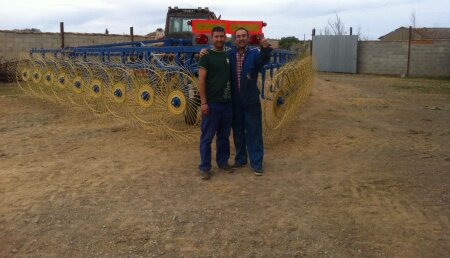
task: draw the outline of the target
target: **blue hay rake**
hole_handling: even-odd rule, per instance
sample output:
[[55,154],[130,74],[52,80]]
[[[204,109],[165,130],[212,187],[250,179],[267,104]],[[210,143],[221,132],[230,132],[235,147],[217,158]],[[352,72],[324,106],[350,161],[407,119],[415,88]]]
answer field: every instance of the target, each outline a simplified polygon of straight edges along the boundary
[[[65,105],[83,108],[97,114],[108,114],[117,118],[124,118],[153,132],[179,139],[189,139],[188,135],[192,132],[201,119],[197,82],[199,51],[209,45],[194,45],[192,39],[164,39],[133,42],[128,42],[56,49],[31,49],[29,58],[18,62],[17,79],[20,88],[32,95]],[[290,87],[286,84],[295,84],[300,60],[294,52],[275,48],[269,62],[261,69],[261,95],[264,105],[268,105],[274,110],[265,112],[266,128],[278,129],[292,109],[291,101],[295,96],[294,92],[298,87]],[[232,46],[227,42],[226,47]]]

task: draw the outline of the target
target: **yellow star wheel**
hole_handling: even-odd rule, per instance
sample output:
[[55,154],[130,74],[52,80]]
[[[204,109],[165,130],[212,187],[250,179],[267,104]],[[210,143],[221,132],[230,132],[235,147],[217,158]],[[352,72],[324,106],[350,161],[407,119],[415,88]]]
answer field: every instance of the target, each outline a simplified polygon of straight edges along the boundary
[[116,83],[111,89],[111,93],[113,97],[113,100],[117,103],[123,103],[125,100],[126,96],[126,92],[125,85],[122,83]]
[[170,112],[175,115],[179,115],[183,113],[186,109],[186,98],[183,93],[179,90],[175,90],[171,92],[170,92],[167,98],[167,107]]
[[137,99],[139,104],[144,107],[148,107],[152,106],[155,100],[155,93],[153,89],[150,85],[142,85],[137,92],[137,94],[136,99]]
[[77,94],[81,94],[83,91],[84,84],[82,79],[81,76],[75,76],[72,83],[72,87],[71,87],[73,92]]
[[88,91],[90,96],[91,96],[97,99],[101,97],[102,95],[102,83],[98,80],[96,79],[92,81]]

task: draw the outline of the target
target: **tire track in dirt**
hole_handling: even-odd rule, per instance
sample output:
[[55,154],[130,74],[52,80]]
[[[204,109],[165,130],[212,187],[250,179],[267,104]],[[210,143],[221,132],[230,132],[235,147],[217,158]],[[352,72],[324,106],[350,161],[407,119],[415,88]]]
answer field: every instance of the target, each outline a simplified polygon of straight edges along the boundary
[[[417,202],[417,198],[412,198],[406,192],[413,191],[415,187],[406,185],[404,181],[400,181],[393,179],[358,180],[352,179],[346,179],[335,187],[335,192],[341,197],[353,204],[348,207],[350,213],[355,212],[356,209],[360,211],[365,210],[363,219],[383,216],[386,223],[401,224],[407,224],[409,228],[417,228],[418,233],[421,233],[423,229],[428,229],[436,231],[446,231],[449,227],[448,218],[434,212],[440,209],[440,206],[427,203],[427,200]],[[411,201],[412,199],[416,199],[416,201]]]

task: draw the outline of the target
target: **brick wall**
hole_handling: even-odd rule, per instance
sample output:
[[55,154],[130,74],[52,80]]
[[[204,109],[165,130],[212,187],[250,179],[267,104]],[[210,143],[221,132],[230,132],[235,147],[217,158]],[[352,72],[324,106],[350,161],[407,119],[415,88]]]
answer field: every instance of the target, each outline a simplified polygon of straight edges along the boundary
[[[61,37],[59,33],[47,33],[25,32],[20,32],[0,30],[0,60],[11,60],[27,55],[31,48],[61,48]],[[109,43],[115,43],[131,41],[131,36],[127,35],[103,34],[68,33],[67,33],[66,31],[64,40],[66,47],[71,47]],[[135,41],[150,40],[154,38],[150,37],[135,35],[134,38]]]

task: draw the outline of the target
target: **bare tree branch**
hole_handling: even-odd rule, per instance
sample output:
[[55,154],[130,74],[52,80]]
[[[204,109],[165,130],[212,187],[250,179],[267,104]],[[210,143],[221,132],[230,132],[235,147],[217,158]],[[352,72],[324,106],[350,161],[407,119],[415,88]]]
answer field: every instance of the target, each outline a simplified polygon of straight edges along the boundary
[[[335,15],[335,20],[331,21],[332,20],[328,20],[328,24],[326,28],[330,28],[327,30],[331,33],[329,34],[338,35],[344,35],[345,33],[345,29],[344,24],[341,19],[339,15],[336,12]],[[332,30],[332,34],[331,32]]]
[[358,26],[356,33],[357,36],[358,34],[358,40],[362,41],[366,41],[368,40],[368,36],[363,34],[362,31],[362,30],[361,26]]
[[416,15],[415,11],[412,11],[411,14],[410,19],[412,28],[416,28]]

